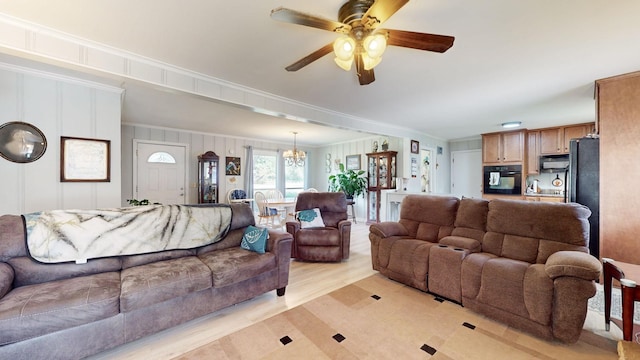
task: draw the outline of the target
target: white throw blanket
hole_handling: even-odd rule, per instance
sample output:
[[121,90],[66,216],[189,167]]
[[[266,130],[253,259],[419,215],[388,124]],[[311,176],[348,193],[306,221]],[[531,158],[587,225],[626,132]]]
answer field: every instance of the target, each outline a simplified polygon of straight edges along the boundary
[[226,234],[230,225],[232,213],[229,206],[195,207],[180,205],[152,205],[122,208],[91,210],[56,210],[25,214],[27,246],[31,256],[38,261],[48,263],[55,263],[73,261],[83,264],[88,259],[124,255],[138,254],[177,249],[187,249],[210,244],[221,240]]

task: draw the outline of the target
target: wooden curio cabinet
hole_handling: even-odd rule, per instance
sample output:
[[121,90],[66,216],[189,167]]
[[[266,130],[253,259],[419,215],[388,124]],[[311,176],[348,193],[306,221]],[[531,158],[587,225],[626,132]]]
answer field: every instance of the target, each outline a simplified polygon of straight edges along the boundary
[[198,203],[218,203],[219,177],[219,158],[213,151],[210,151],[198,156],[199,190]]
[[383,151],[385,152],[367,153],[367,160],[368,182],[367,205],[367,223],[380,222],[380,202],[381,190],[390,189],[395,188],[396,174],[396,151]]

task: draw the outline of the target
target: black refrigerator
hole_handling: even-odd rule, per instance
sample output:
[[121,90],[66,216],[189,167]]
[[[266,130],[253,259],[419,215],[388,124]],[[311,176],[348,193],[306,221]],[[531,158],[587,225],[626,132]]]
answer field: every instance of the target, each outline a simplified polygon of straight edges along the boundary
[[589,250],[592,255],[599,258],[599,159],[599,138],[579,138],[570,141],[570,149],[569,166],[567,174],[567,188],[565,192],[565,197],[568,202],[575,202],[586,206],[593,212],[589,218],[590,228]]

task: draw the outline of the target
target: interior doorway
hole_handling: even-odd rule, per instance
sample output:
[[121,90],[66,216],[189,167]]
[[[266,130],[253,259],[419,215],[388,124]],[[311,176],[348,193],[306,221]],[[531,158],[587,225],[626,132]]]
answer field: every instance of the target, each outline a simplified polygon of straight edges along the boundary
[[455,151],[451,152],[451,193],[456,196],[461,198],[462,196],[476,198],[482,198],[482,150],[469,150],[467,151]]
[[135,199],[140,200],[148,199],[150,203],[171,204],[184,204],[188,198],[187,189],[186,154],[188,153],[186,144],[177,144],[139,140],[134,140],[134,155],[133,194]]

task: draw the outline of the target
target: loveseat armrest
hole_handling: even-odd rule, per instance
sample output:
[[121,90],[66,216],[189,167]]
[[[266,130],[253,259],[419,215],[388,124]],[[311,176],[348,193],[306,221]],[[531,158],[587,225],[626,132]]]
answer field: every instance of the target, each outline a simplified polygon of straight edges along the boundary
[[450,246],[456,248],[467,250],[471,253],[479,252],[481,249],[481,243],[477,240],[469,238],[458,236],[446,236],[439,241],[439,244]]
[[397,222],[381,222],[379,223],[375,223],[370,226],[370,233],[371,233],[381,238],[385,238],[393,236],[408,236],[409,234],[406,228],[401,224]]
[[593,256],[584,252],[574,251],[559,251],[549,256],[545,265],[545,271],[548,276],[553,279],[564,276],[575,277],[587,280],[598,280],[601,274],[602,268],[600,261]]
[[4,297],[13,287],[12,286],[15,274],[13,268],[9,264],[5,263],[0,263],[0,298]]

